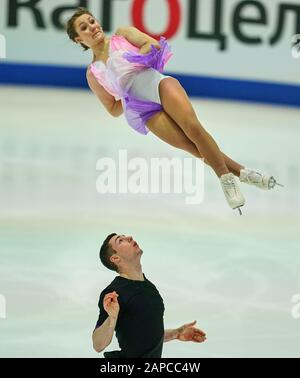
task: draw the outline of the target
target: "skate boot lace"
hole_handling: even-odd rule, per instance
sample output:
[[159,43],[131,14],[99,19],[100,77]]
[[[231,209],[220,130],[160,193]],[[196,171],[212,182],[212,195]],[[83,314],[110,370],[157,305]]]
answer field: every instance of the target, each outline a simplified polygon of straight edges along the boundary
[[258,172],[254,171],[250,171],[247,176],[246,178],[249,183],[253,183],[260,184],[262,180],[262,175]]
[[234,178],[227,178],[227,179],[223,181],[223,185],[226,191],[228,192],[229,190],[234,189],[235,191],[235,193],[237,193],[236,191],[236,187],[235,183]]

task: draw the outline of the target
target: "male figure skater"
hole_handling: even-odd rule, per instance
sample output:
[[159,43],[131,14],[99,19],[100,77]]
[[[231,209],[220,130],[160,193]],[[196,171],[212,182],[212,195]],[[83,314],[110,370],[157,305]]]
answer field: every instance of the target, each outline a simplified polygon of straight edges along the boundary
[[112,233],[104,240],[100,250],[100,259],[104,266],[111,270],[116,271],[118,274],[108,287],[102,291],[98,305],[100,311],[98,320],[92,337],[94,348],[99,354],[110,344],[115,330],[121,351],[105,352],[103,357],[110,358],[160,358],[162,354],[163,343],[171,340],[190,341],[200,343],[206,341],[206,334],[195,327],[196,321],[182,326],[176,329],[165,330],[163,321],[164,311],[164,305],[163,300],[155,286],[145,276],[142,271],[141,258],[143,251],[131,236],[119,235]]

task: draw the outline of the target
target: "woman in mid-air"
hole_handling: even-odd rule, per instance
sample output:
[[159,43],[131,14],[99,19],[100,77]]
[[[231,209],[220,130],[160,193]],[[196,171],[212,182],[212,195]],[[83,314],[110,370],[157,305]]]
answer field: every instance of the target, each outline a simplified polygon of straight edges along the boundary
[[110,114],[115,117],[120,116],[123,112],[129,125],[138,132],[145,135],[150,131],[163,141],[175,147],[186,151],[198,158],[202,158],[213,169],[220,180],[221,185],[230,208],[239,210],[245,204],[245,200],[239,188],[235,175],[243,182],[257,186],[263,189],[271,189],[277,184],[273,176],[262,174],[239,164],[221,152],[213,138],[204,128],[200,122],[184,89],[176,79],[162,74],[165,65],[172,55],[167,41],[163,38],[158,42],[153,38],[133,27],[120,27],[111,38],[107,37],[95,17],[86,8],[78,8],[67,24],[67,32],[71,40],[82,46],[85,50],[91,49],[93,53],[93,60],[87,70],[87,79],[89,86]]

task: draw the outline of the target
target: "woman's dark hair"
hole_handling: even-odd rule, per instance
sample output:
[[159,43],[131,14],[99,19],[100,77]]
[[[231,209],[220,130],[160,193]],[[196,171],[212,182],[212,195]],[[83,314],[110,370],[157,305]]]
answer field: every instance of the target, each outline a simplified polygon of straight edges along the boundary
[[[87,14],[93,17],[95,17],[89,11],[89,10],[83,7],[78,7],[75,12],[69,20],[67,21],[66,28],[67,33],[70,39],[75,42],[75,38],[79,36],[78,35],[75,29],[75,28],[74,24],[78,17],[83,16],[81,15]],[[89,49],[89,47],[88,47],[82,43],[80,43],[82,47],[83,47],[85,51]]]
[[115,264],[110,261],[110,257],[116,253],[116,252],[109,243],[110,239],[114,236],[118,234],[114,233],[111,233],[111,234],[107,236],[102,245],[100,249],[100,251],[99,256],[102,263],[105,267],[111,270],[118,272],[118,268]]

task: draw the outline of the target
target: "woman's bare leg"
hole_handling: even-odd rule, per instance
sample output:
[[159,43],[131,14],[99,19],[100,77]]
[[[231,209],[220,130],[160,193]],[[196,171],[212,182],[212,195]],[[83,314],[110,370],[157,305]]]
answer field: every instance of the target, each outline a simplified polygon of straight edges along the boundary
[[195,144],[199,152],[205,159],[219,177],[224,174],[229,173],[229,171],[227,167],[223,156],[218,146],[212,137],[203,127],[197,117],[190,101],[185,91],[178,81],[174,78],[166,78],[160,82],[159,91],[162,104],[164,110],[176,123],[182,130],[189,140]]
[[[204,159],[205,163],[209,165],[208,161],[203,157],[199,151],[196,146],[186,135],[182,130],[176,123],[168,114],[164,112],[160,112],[155,115],[147,122],[147,126],[152,133],[165,142],[172,146],[183,150],[191,154],[197,158]],[[231,172],[238,177],[240,174],[240,170],[244,167],[233,160],[226,155],[222,153],[223,158],[228,169]]]
[[188,152],[197,158],[203,158],[194,143],[188,139],[179,126],[164,112],[161,112],[154,115],[151,119],[147,121],[147,126],[150,131],[160,139],[172,146],[183,150]]
[[222,152],[223,157],[227,167],[229,171],[235,175],[235,176],[239,177],[240,175],[240,171],[246,167],[242,165],[233,160]]

